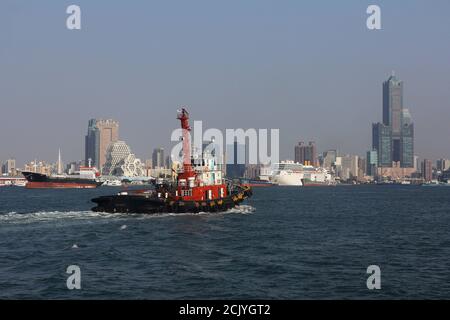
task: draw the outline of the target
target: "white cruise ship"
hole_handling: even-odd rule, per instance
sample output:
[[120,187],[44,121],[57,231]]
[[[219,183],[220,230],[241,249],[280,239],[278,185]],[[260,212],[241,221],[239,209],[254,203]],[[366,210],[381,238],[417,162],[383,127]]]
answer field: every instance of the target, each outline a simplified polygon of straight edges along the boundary
[[307,165],[300,164],[293,161],[284,161],[275,164],[271,167],[261,171],[261,180],[266,180],[280,186],[320,186],[335,185],[336,183],[334,177],[325,169]]

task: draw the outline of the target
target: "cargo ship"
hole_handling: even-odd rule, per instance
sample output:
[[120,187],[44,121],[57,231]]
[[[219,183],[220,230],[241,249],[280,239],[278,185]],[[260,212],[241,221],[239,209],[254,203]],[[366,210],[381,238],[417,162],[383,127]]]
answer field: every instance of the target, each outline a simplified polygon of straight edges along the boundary
[[98,173],[97,169],[92,167],[80,167],[80,171],[75,175],[57,175],[53,176],[44,174],[27,171],[21,172],[27,181],[26,188],[31,189],[59,189],[68,188],[77,189],[96,188],[102,184],[102,182],[97,181]]
[[122,192],[115,195],[102,196],[91,200],[98,205],[91,209],[96,212],[121,213],[142,213],[147,214],[170,213],[222,212],[233,208],[252,195],[251,187],[228,181],[222,175],[221,165],[217,163],[215,158],[205,156],[199,161],[195,161],[191,154],[189,114],[184,107],[177,113],[177,118],[181,123],[182,133],[182,162],[174,172],[174,181],[165,181],[157,178],[153,189]]

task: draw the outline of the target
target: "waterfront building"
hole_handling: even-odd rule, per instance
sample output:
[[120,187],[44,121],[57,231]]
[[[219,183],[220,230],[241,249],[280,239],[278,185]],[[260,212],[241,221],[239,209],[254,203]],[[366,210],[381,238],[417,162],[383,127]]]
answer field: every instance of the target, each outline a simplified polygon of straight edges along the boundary
[[337,157],[337,173],[341,180],[345,181],[350,180],[352,180],[358,178],[359,170],[358,166],[359,158],[357,155],[347,155],[343,156]]
[[144,175],[149,177],[150,175],[151,177],[152,163],[152,159],[146,159],[144,163],[144,171],[145,169]]
[[167,157],[166,155],[165,161],[165,165],[164,167],[169,169],[170,167],[171,169],[172,164],[172,160],[170,155],[168,155]]
[[450,169],[447,170],[442,172],[441,177],[440,175],[440,179],[442,182],[449,183],[450,183]]
[[334,169],[337,155],[337,150],[328,150],[323,153],[323,160],[322,167],[330,171],[331,171]]
[[83,161],[78,161],[76,162],[71,162],[66,165],[66,170],[65,170],[67,174],[72,175],[76,174],[76,172],[80,171],[80,167],[83,166]]
[[159,178],[174,179],[173,174],[174,176],[174,173],[171,168],[163,168],[157,167],[159,168],[154,168],[146,170],[146,176],[154,178]]
[[433,174],[432,161],[428,159],[424,159],[422,163],[422,174],[423,178],[426,182],[430,182],[433,178]]
[[101,120],[94,119],[90,119],[88,126],[88,132],[85,138],[85,165],[88,165],[90,159],[91,161],[91,165],[98,168],[102,168],[106,161],[106,152],[110,144],[119,140],[119,124],[117,121],[110,119],[106,120],[100,119]]
[[23,171],[27,171],[37,173],[48,175],[50,175],[52,173],[52,169],[53,169],[51,165],[46,163],[45,161],[39,161],[35,160],[26,164]]
[[153,165],[152,159],[146,159],[145,162],[145,167],[146,169],[150,169],[154,166]]
[[367,152],[366,166],[367,166],[366,170],[366,174],[369,176],[375,177],[377,172],[378,160],[378,154],[376,150],[372,150]]
[[438,161],[437,159],[436,166],[437,170],[443,172],[449,170],[450,170],[450,160],[448,159],[439,159]]
[[155,169],[157,168],[161,168],[159,169],[165,168],[165,167],[164,148],[161,147],[157,148],[156,148],[153,150],[152,159],[153,168]]
[[294,161],[301,164],[306,165],[318,166],[318,164],[317,151],[315,143],[316,142],[310,141],[307,146],[303,141],[301,141],[295,146],[294,153],[295,153],[294,157]]
[[[383,123],[376,123],[372,125],[372,148],[378,152],[378,167],[389,168],[407,168],[414,169],[414,124],[410,113],[408,109],[404,108],[403,101],[403,81],[398,80],[394,74],[383,84]],[[415,170],[404,170],[409,174]]]
[[131,177],[144,176],[145,174],[144,166],[139,159],[135,157],[128,145],[123,141],[118,141],[110,144],[107,150],[106,155],[106,160],[105,164],[102,169],[102,174],[108,176],[122,176]]
[[412,178],[416,177],[415,172],[416,172],[414,168],[403,168],[400,166],[400,162],[393,162],[392,166],[390,167],[378,167],[377,170],[377,175],[378,180],[401,181],[405,180],[405,178]]
[[16,160],[14,159],[9,159],[2,165],[1,169],[1,173],[4,175],[12,176],[16,175],[17,171],[16,166]]
[[243,177],[247,179],[253,179],[255,180],[259,178],[260,174],[261,174],[260,169],[261,166],[256,164],[247,164],[245,168],[244,174]]
[[420,160],[418,156],[414,156],[414,168],[415,172],[421,173],[421,169]]
[[358,157],[358,172],[357,177],[362,179],[366,174],[367,161],[366,159],[362,157]]

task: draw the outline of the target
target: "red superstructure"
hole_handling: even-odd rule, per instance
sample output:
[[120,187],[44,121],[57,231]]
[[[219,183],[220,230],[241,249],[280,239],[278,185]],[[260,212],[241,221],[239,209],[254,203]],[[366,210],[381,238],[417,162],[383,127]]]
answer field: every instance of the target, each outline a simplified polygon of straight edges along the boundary
[[195,170],[192,164],[192,160],[190,136],[189,114],[185,108],[182,108],[178,113],[177,119],[180,119],[183,136],[183,162],[182,169],[178,172],[177,181],[177,189],[175,197],[175,200],[192,201],[199,201],[219,199],[227,196],[227,187],[222,178],[211,183],[202,178],[202,174],[205,169],[202,166],[199,170]]

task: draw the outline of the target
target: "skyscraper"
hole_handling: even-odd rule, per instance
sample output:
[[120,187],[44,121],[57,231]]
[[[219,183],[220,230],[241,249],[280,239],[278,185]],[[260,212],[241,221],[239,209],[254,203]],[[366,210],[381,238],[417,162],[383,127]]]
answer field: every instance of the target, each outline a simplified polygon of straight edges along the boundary
[[303,141],[301,141],[295,147],[294,153],[295,152],[294,158],[295,162],[297,162],[305,165],[309,165],[318,166],[318,162],[317,153],[315,142],[311,141],[307,146]]
[[391,126],[393,135],[399,136],[401,132],[401,120],[403,108],[403,82],[398,80],[393,73],[383,84],[383,123],[387,126]]
[[388,80],[383,83],[383,122],[379,123],[373,124],[372,128],[373,138],[373,149],[378,151],[378,167],[392,167],[394,162],[399,162],[401,168],[414,168],[414,125],[409,110],[404,108],[403,103],[403,81],[398,80],[394,74]]
[[89,165],[90,160],[91,165],[101,169],[99,166],[99,151],[100,137],[99,130],[96,125],[97,121],[96,119],[90,119],[88,125],[88,131],[85,137],[85,165]]
[[113,142],[117,142],[119,138],[119,124],[117,121],[109,119],[108,120],[104,120],[90,119],[88,127],[88,132],[85,139],[85,160],[86,166],[91,158],[91,164],[96,167],[101,169],[106,161],[106,152],[109,145]]
[[372,125],[372,134],[373,132],[372,139],[373,137],[372,145],[373,149],[377,151],[378,155],[377,160],[378,158],[378,167],[392,167],[392,140],[391,127],[386,125],[382,123],[377,123]]
[[98,120],[96,125],[99,130],[100,134],[99,145],[99,167],[102,168],[106,161],[106,153],[108,148],[111,143],[118,141],[119,137],[119,123],[116,121],[110,119],[108,120]]
[[158,168],[164,168],[165,166],[164,149],[160,147],[153,150],[152,159],[153,168],[155,169]]
[[412,121],[412,118],[408,109],[403,109],[402,114],[402,126],[400,138],[400,159],[401,167],[406,168],[414,168],[415,164],[414,163],[414,125]]

